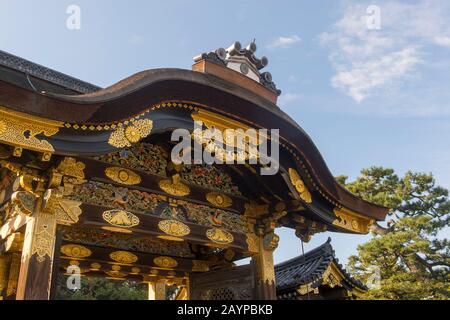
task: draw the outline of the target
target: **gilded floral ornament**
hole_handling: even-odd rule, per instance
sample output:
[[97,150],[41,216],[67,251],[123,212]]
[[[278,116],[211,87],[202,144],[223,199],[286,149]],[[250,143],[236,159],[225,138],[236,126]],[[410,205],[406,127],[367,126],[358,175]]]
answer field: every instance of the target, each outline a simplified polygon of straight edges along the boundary
[[37,138],[38,135],[42,135],[48,137],[55,135],[63,125],[63,122],[56,121],[33,116],[8,109],[0,106],[0,141],[21,148],[44,152],[55,152],[54,148],[47,140]]
[[138,257],[132,253],[125,251],[115,251],[110,254],[110,258],[115,261],[119,263],[126,264],[130,264],[135,263],[138,259]]
[[109,167],[105,169],[105,175],[112,180],[118,183],[126,185],[136,185],[140,183],[141,182],[141,178],[139,175],[132,171],[124,168],[118,167]]
[[149,119],[142,119],[140,120],[131,120],[131,124],[125,127],[123,125],[118,128],[114,131],[111,134],[108,141],[109,144],[117,148],[129,147],[133,144],[148,136],[151,132],[153,126],[153,122]]
[[174,259],[170,257],[162,256],[161,256],[153,259],[154,264],[160,268],[169,269],[175,268],[178,264],[178,262]]
[[81,245],[73,244],[66,244],[68,245],[63,245],[60,250],[62,254],[69,257],[82,259],[91,256],[92,253],[91,250]]
[[303,181],[300,177],[297,171],[291,168],[289,168],[289,175],[291,182],[299,194],[301,199],[305,201],[307,203],[311,203],[312,199],[311,194],[306,187]]
[[162,190],[171,195],[176,196],[185,196],[189,195],[190,191],[189,187],[181,182],[180,179],[181,181],[179,174],[175,174],[170,181],[170,179],[161,180],[159,183],[159,186]]
[[221,244],[227,244],[232,243],[234,239],[233,235],[229,232],[223,229],[219,228],[217,228],[207,229],[206,234],[207,238],[216,243]]
[[85,178],[84,170],[85,168],[85,164],[72,157],[65,157],[59,164],[57,168],[57,171],[64,175],[65,175],[77,178],[81,180]]
[[135,215],[129,212],[121,210],[110,210],[103,212],[102,216],[105,221],[114,226],[124,228],[128,228],[133,227],[139,225],[139,218]]
[[226,195],[219,193],[215,192],[211,192],[211,193],[206,194],[206,198],[208,202],[209,202],[215,206],[225,208],[230,207],[232,204],[232,199]]
[[55,212],[58,224],[67,225],[71,225],[77,223],[79,220],[79,216],[83,213],[80,207],[82,203],[78,201],[70,200],[66,199],[62,199],[56,203],[53,207]]
[[190,228],[185,224],[179,221],[175,220],[163,220],[158,223],[158,225],[159,229],[165,233],[171,236],[180,237],[186,236],[186,235],[190,234]]

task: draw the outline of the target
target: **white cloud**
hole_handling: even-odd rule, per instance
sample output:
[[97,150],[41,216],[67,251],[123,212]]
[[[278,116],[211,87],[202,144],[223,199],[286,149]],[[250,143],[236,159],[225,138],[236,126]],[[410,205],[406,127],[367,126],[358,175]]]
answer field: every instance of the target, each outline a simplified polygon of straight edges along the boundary
[[412,47],[407,47],[402,50],[386,54],[377,59],[373,59],[366,61],[357,61],[352,64],[350,68],[342,67],[331,80],[333,86],[342,90],[356,101],[361,102],[368,97],[372,91],[387,84],[394,82],[398,79],[405,78],[408,73],[411,72],[420,61],[416,48]]
[[435,37],[434,38],[434,42],[438,45],[445,47],[449,47],[450,49],[450,37],[446,36],[437,36]]
[[301,41],[301,39],[300,37],[296,35],[291,35],[293,36],[281,36],[276,39],[270,43],[270,44],[266,47],[270,49],[281,48],[286,48],[291,46],[292,45]]
[[279,97],[278,102],[278,104],[283,107],[285,107],[299,100],[302,96],[301,94],[297,93],[284,93]]
[[374,95],[379,95],[389,91],[393,87],[400,87],[417,78],[421,66],[426,65],[430,58],[429,51],[431,45],[438,46],[446,50],[444,47],[450,47],[450,1],[422,0],[414,3],[386,1],[380,1],[381,17],[381,30],[370,30],[367,26],[368,17],[366,10],[371,3],[367,2],[363,4],[359,3],[345,8],[340,19],[326,32],[320,35],[320,40],[322,44],[330,49],[330,60],[336,73],[331,79],[331,84],[359,103]]

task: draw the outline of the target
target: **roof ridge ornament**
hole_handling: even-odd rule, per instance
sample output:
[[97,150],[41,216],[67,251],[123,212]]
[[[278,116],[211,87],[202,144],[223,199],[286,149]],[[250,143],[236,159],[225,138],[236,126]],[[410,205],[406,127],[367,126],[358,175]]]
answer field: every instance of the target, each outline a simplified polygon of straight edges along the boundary
[[268,58],[264,56],[258,59],[255,54],[257,47],[255,40],[254,40],[244,48],[239,41],[235,42],[226,49],[222,48],[222,47],[210,52],[201,54],[195,57],[194,58],[194,62],[198,62],[202,60],[205,60],[222,65],[228,68],[240,73],[257,82],[276,94],[278,97],[281,93],[281,91],[277,89],[276,85],[273,81],[272,76],[270,72],[261,72],[269,63]]

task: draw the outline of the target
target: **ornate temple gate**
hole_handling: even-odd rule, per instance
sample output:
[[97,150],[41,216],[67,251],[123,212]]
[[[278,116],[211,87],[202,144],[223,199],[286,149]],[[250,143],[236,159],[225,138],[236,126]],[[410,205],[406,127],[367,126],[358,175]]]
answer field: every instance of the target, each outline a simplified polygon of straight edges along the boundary
[[[0,298],[5,299],[48,299],[52,297],[58,273],[74,268],[83,274],[117,279],[135,279],[149,284],[149,298],[164,299],[166,284],[179,285],[178,298],[214,299],[219,298],[276,299],[273,254],[279,239],[275,232],[278,227],[293,228],[301,241],[308,241],[314,233],[326,231],[366,234],[374,221],[384,219],[388,209],[365,202],[349,193],[335,181],[315,146],[303,130],[276,106],[278,92],[269,72],[260,72],[268,60],[255,58],[256,45],[252,43],[245,50],[236,42],[231,48],[203,54],[196,58],[193,71],[174,69],[149,70],[104,90],[15,57],[0,62]],[[171,154],[176,144],[170,137],[174,129],[184,129],[193,135],[192,147],[199,146],[207,150],[212,146],[207,133],[220,131],[228,144],[238,138],[226,135],[227,129],[279,129],[279,148],[271,155],[254,152],[246,138],[242,148],[229,154],[225,149],[214,149],[210,156],[217,159],[233,156],[234,164],[173,164]],[[39,80],[44,90],[38,92],[28,87],[30,73]],[[274,175],[260,175],[268,166],[267,160],[272,160],[278,169]],[[251,266],[234,267],[234,261],[251,258]],[[271,143],[278,139],[267,133],[263,137]],[[193,129],[200,120],[202,124],[198,133]],[[220,290],[211,288],[212,283],[221,285]],[[258,160],[250,164],[250,158]]]

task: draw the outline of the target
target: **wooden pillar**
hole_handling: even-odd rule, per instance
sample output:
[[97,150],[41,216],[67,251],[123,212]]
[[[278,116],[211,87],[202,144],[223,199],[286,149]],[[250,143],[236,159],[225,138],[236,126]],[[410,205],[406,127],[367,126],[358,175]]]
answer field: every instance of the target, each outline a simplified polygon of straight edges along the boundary
[[1,255],[0,258],[0,300],[2,300],[6,298],[8,285],[9,276],[9,272],[11,259],[10,255]]
[[279,238],[272,230],[266,233],[261,228],[256,231],[259,239],[259,252],[252,257],[252,263],[255,269],[255,299],[262,300],[276,300],[276,286],[273,253],[277,246]]
[[62,242],[62,235],[61,231],[58,227],[56,230],[56,236],[54,248],[54,252],[52,270],[50,289],[50,300],[54,300],[56,298],[56,294],[57,284],[59,274],[60,266],[61,266],[60,255],[61,255],[60,250]]
[[148,300],[155,300],[155,282],[149,282],[148,285]]
[[158,280],[155,284],[155,300],[166,300],[166,281],[164,280]]
[[50,289],[52,276],[52,269],[56,231],[56,215],[52,212],[41,210],[41,202],[39,197],[36,203],[34,212],[26,227],[22,258],[17,291],[17,300],[48,300],[50,297]]
[[21,253],[19,252],[13,252],[15,253],[11,253],[11,261],[9,270],[8,285],[6,295],[7,299],[10,300],[16,299],[17,287],[20,269],[21,261]]

